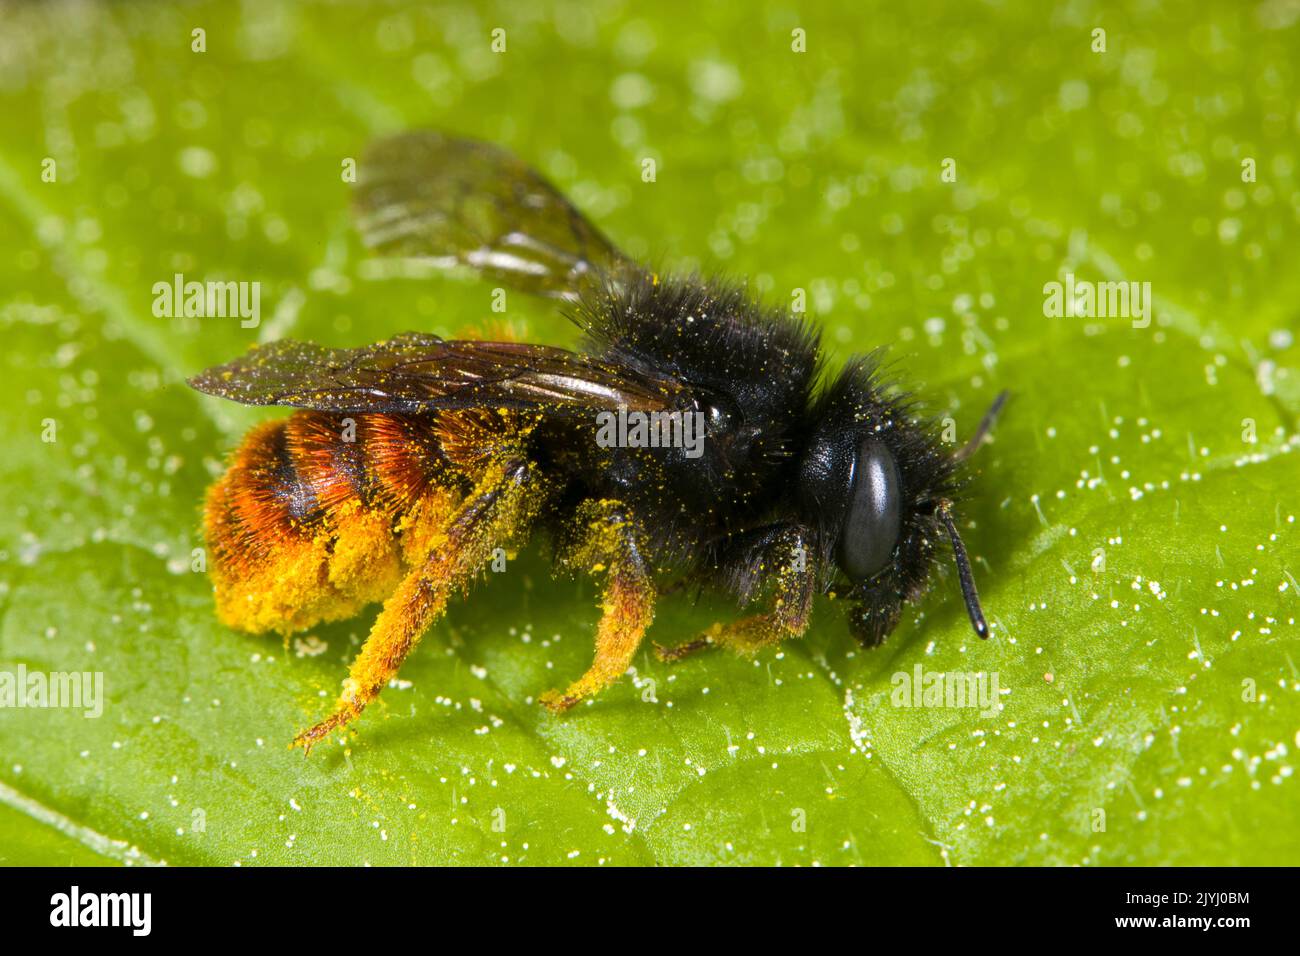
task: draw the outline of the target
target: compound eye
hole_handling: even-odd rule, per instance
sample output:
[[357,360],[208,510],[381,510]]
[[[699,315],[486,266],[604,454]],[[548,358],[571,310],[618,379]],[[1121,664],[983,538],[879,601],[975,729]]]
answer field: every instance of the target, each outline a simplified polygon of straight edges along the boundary
[[850,478],[850,502],[841,531],[839,547],[839,563],[844,572],[855,582],[873,577],[888,565],[899,538],[901,523],[901,480],[896,460],[887,445],[873,438],[866,438],[861,442]]

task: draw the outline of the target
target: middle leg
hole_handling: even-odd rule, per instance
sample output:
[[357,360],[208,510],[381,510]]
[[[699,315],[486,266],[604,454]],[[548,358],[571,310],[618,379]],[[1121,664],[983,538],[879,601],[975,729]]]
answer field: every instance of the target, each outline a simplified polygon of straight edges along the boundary
[[595,659],[586,673],[563,691],[552,690],[542,694],[538,701],[554,713],[566,711],[584,698],[599,692],[626,672],[653,618],[655,592],[652,580],[639,546],[633,524],[622,505],[614,500],[588,501],[578,508],[576,541],[564,551],[563,561],[568,567],[606,573],[606,580],[602,603],[603,615],[597,629]]

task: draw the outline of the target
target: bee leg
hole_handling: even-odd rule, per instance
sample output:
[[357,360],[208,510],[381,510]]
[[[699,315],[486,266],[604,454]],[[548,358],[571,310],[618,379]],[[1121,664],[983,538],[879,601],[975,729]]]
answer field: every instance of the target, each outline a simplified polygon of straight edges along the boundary
[[866,591],[849,610],[848,625],[851,634],[863,648],[869,649],[882,645],[898,624],[906,601],[915,600],[917,595],[900,595],[896,590],[888,588],[876,588]]
[[[707,635],[680,644],[669,646],[654,643],[654,651],[656,658],[662,662],[674,662],[685,658],[699,651],[709,649],[715,646],[713,640]],[[715,629],[721,625],[714,624]]]
[[775,531],[768,539],[756,562],[751,567],[751,577],[760,580],[769,573],[775,577],[767,610],[726,624],[716,623],[697,639],[671,647],[656,646],[656,656],[662,661],[668,662],[680,660],[698,651],[713,647],[725,647],[743,656],[751,657],[789,637],[800,637],[808,627],[815,587],[815,573],[809,562],[807,535],[799,527],[786,527]]
[[584,698],[595,694],[626,673],[653,617],[655,597],[654,584],[640,552],[633,523],[617,501],[586,502],[578,511],[579,536],[575,545],[564,552],[563,563],[570,568],[585,568],[606,573],[602,602],[603,615],[597,628],[595,659],[584,675],[561,692],[553,689],[541,695],[538,702],[555,713],[566,711]]
[[388,600],[351,668],[333,714],[296,737],[292,746],[302,746],[307,753],[317,741],[356,718],[394,676],[425,630],[444,612],[452,590],[472,578],[490,558],[494,546],[523,528],[536,510],[529,466],[524,461],[514,459],[488,466],[480,480],[451,517],[442,532],[431,536],[425,557],[411,571]]

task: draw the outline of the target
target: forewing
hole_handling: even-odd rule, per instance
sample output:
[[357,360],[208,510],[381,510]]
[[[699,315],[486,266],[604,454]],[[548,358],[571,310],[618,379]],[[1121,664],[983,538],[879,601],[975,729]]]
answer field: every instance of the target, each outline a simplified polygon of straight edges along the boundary
[[503,342],[445,340],[430,334],[406,333],[384,342],[356,349],[336,349],[286,340],[259,346],[237,360],[209,369],[189,381],[199,391],[249,405],[280,405],[343,413],[412,413],[442,408],[482,407],[543,410],[557,414],[599,410],[661,411],[681,408],[686,396],[679,382],[658,378],[624,366],[554,347]]
[[355,203],[356,222],[365,244],[379,255],[415,259],[443,268],[466,267],[530,293],[574,300],[589,288],[620,284],[641,270],[623,255],[582,214],[534,169],[509,152],[491,144],[451,137],[435,131],[413,131],[377,141],[368,149],[359,166]]

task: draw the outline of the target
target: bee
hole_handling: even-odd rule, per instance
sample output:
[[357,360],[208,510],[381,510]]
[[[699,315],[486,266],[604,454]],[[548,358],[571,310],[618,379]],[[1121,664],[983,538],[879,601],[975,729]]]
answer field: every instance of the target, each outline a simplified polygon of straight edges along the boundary
[[967,445],[952,454],[909,399],[883,380],[878,352],[853,360],[835,377],[824,374],[816,329],[794,315],[757,303],[736,283],[658,274],[628,258],[536,171],[501,147],[421,130],[380,140],[362,157],[353,210],[363,242],[375,253],[473,273],[522,291],[560,300],[585,337],[579,350],[507,341],[449,340],[417,331],[353,350],[277,340],[189,380],[194,389],[237,402],[298,409],[250,430],[205,498],[204,519],[218,617],[236,630],[287,634],[356,615],[371,602],[383,605],[329,715],[293,739],[304,750],[357,718],[395,674],[454,594],[471,586],[494,556],[540,532],[552,543],[555,570],[595,575],[602,589],[593,663],[576,681],[540,696],[543,706],[562,713],[624,675],[652,622],[657,597],[682,580],[730,593],[747,613],[684,643],[655,649],[665,662],[714,646],[750,656],[806,632],[817,593],[846,601],[849,632],[865,646],[876,646],[895,628],[904,606],[922,596],[944,540],[950,545],[971,625],[981,638],[989,634],[954,513],[964,459],[983,441],[1006,394],[998,398]]

